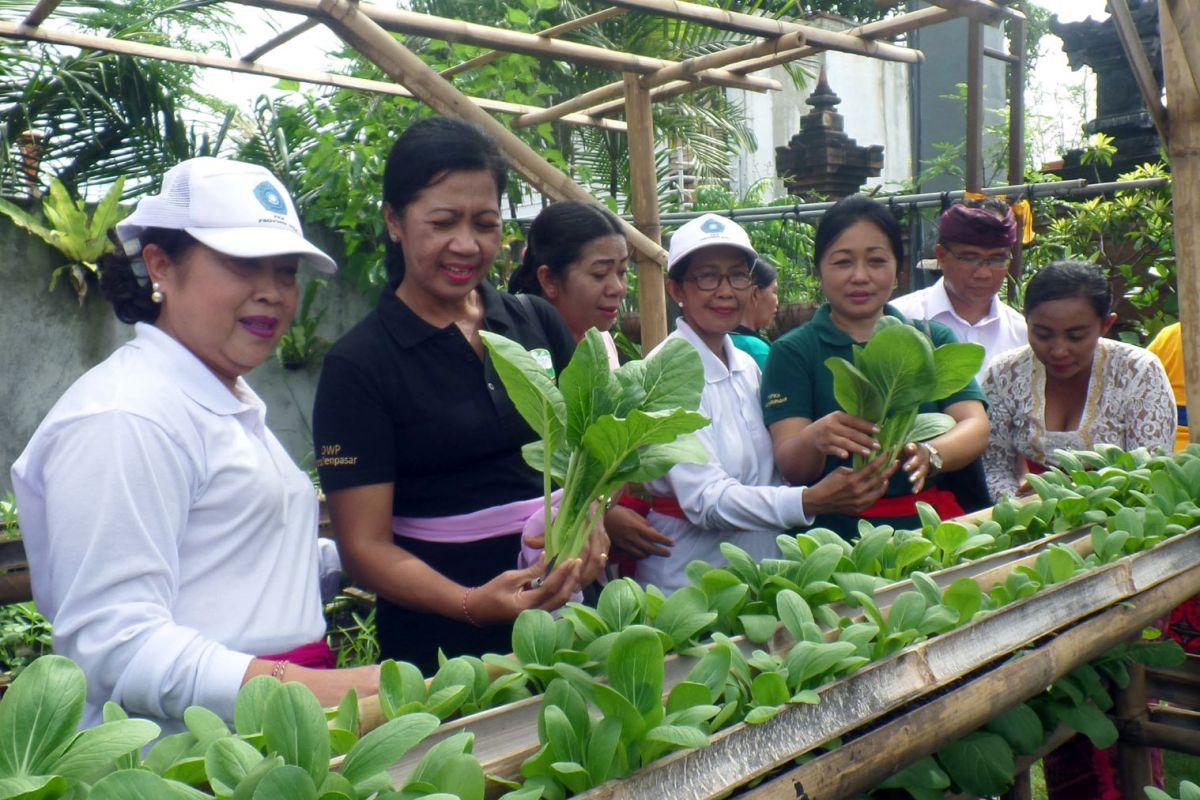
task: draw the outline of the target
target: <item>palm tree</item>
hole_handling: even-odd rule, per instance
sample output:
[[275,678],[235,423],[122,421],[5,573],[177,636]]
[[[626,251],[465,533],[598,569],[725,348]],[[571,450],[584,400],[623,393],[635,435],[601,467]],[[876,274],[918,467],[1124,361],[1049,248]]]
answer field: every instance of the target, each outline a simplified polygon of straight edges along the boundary
[[[35,43],[4,41],[0,43],[0,191],[12,192],[20,188],[23,162],[16,144],[25,130],[39,134],[44,168],[39,179],[45,184],[53,173],[75,194],[84,194],[89,187],[102,189],[124,175],[127,195],[143,193],[170,165],[196,154],[215,151],[219,144],[194,131],[196,123],[225,110],[219,100],[202,96],[195,87],[195,69],[189,66]],[[228,12],[205,2],[179,3],[172,0],[140,0],[135,4],[114,0],[76,0],[59,7],[54,20],[65,19],[71,28],[90,34],[207,51],[227,49],[221,37],[236,29]],[[18,21],[34,7],[33,0],[0,0],[0,19]]]

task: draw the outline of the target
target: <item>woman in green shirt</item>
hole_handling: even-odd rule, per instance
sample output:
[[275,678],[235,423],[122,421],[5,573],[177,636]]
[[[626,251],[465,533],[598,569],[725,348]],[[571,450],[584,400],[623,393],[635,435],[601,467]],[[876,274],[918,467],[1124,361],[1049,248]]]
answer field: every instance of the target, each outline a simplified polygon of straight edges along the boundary
[[[832,377],[824,362],[833,355],[851,360],[853,345],[867,342],[877,321],[885,314],[909,321],[887,303],[893,290],[902,253],[901,228],[884,204],[858,194],[841,200],[822,217],[814,241],[814,254],[822,291],[828,300],[808,323],[778,339],[772,347],[762,381],[763,416],[771,431],[776,462],[789,483],[810,485],[835,468],[847,464],[852,452],[870,453],[878,448],[872,423],[841,411],[833,394]],[[945,518],[963,513],[953,494],[934,487],[932,479],[940,472],[961,469],[977,459],[986,448],[989,429],[983,394],[974,379],[966,388],[940,402],[923,405],[920,411],[942,411],[957,420],[953,429],[925,443],[908,443],[901,452],[901,469],[895,473],[883,498],[861,514],[875,524],[890,524],[900,527],[919,527],[915,502],[927,501]],[[818,516],[814,526],[828,527],[851,539],[857,535],[858,517],[843,515]],[[934,346],[955,341],[952,331],[937,322],[920,326],[929,332]]]
[[738,325],[730,335],[733,344],[739,349],[751,355],[761,370],[765,367],[771,343],[759,332],[771,324],[779,307],[778,294],[777,269],[759,255],[755,260],[752,269],[753,287],[741,319]]

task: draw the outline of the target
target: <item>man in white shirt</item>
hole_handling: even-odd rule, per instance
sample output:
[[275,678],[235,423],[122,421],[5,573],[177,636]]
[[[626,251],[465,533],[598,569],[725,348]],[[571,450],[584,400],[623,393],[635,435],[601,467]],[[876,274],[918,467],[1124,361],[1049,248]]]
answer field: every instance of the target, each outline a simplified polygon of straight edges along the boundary
[[951,328],[960,341],[977,343],[985,347],[985,357],[978,374],[980,378],[991,361],[1001,353],[1027,344],[1026,322],[1019,312],[1001,302],[997,294],[1007,273],[1017,235],[1015,219],[1011,210],[1002,200],[989,199],[954,205],[944,212],[939,221],[939,242],[935,247],[935,254],[943,275],[933,286],[893,299],[890,303],[904,315],[915,320],[927,319],[939,321]]

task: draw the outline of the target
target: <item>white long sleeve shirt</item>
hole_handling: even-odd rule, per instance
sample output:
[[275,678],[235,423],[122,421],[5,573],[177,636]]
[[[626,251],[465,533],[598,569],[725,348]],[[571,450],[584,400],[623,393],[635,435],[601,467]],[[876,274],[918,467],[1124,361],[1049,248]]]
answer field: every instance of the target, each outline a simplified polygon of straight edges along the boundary
[[53,623],[54,650],[78,662],[89,680],[85,725],[98,724],[103,703],[112,699],[132,714],[154,720],[167,733],[181,729],[184,708],[201,704],[229,720],[245,670],[254,655],[283,652],[323,637],[325,628],[319,591],[318,506],[313,487],[265,425],[265,405],[240,378],[234,394],[184,346],[154,326],[138,324],[136,337],[78,380],[51,410],[12,469],[36,605]]
[[980,344],[985,350],[985,357],[976,376],[980,381],[989,364],[999,355],[1028,344],[1027,325],[1023,316],[1017,311],[993,296],[988,313],[976,323],[971,323],[962,318],[955,309],[945,287],[945,278],[940,278],[936,283],[929,287],[892,299],[890,304],[911,320],[933,320],[943,323],[953,331],[959,342]]
[[713,422],[696,433],[711,457],[707,464],[677,464],[661,479],[646,484],[650,494],[675,498],[687,519],[683,520],[652,511],[648,519],[654,527],[674,540],[671,556],[649,556],[638,562],[637,579],[668,592],[686,584],[685,568],[690,561],[699,560],[718,565],[725,563],[719,544],[728,541],[747,551],[756,560],[780,556],[775,537],[789,529],[812,524],[803,507],[803,487],[785,486],[774,463],[771,439],[763,421],[760,400],[760,371],[752,357],[735,347],[727,335],[724,341],[724,353],[728,368],[701,340],[683,319],[678,320],[676,330],[668,337],[686,340],[700,353],[706,376],[699,411]]

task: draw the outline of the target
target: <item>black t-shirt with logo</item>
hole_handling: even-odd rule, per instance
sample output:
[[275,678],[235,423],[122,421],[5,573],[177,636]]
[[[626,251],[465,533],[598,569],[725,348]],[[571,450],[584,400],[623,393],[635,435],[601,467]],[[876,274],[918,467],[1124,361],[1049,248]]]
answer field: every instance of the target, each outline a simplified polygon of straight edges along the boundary
[[[440,517],[467,513],[542,495],[542,476],[523,461],[520,446],[536,438],[512,404],[489,359],[479,357],[455,324],[440,329],[424,321],[395,296],[395,286],[386,288],[376,309],[332,346],[325,359],[315,401],[313,422],[317,465],[325,492],[381,483],[393,483],[393,515],[408,517]],[[424,669],[436,665],[437,646],[448,654],[510,651],[507,626],[477,629],[446,618],[409,611],[380,599],[377,619],[383,657],[408,659]],[[565,367],[574,349],[574,339],[554,308],[539,297],[511,297],[484,283],[479,288],[484,306],[484,329],[517,341],[531,351],[547,350],[557,374]],[[517,565],[519,534],[464,544],[436,544],[397,536],[396,542],[446,576],[466,586],[476,586]]]

